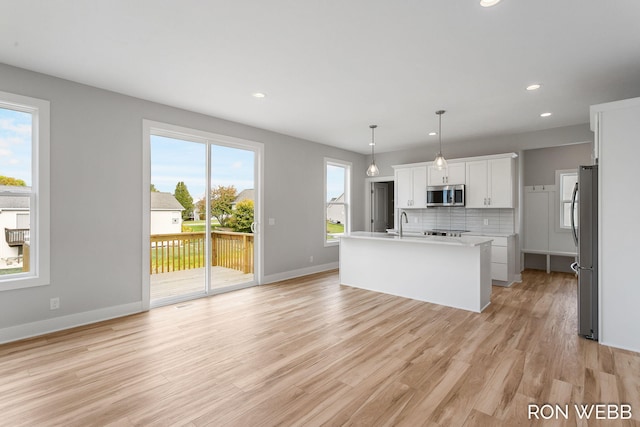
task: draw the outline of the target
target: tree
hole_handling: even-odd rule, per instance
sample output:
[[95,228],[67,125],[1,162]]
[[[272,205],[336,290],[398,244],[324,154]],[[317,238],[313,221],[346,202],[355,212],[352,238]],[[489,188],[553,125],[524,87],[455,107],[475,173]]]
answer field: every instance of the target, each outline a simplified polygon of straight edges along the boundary
[[24,180],[11,177],[3,176],[0,175],[0,185],[15,186],[26,186],[26,184]]
[[174,193],[174,196],[178,201],[185,209],[182,213],[182,220],[192,219],[193,213],[194,208],[193,199],[189,192],[185,183],[181,181],[177,183]]
[[150,187],[150,191],[153,192],[159,192],[159,189],[158,191],[154,184],[151,184]]
[[[221,227],[227,227],[232,214],[232,205],[237,195],[237,189],[232,185],[230,186],[219,186],[211,190],[211,216],[217,219]],[[197,203],[198,208],[201,212],[205,212],[205,200],[203,199]]]
[[235,210],[229,222],[234,231],[240,232],[244,232],[248,233],[252,232],[251,227],[254,220],[254,204],[253,200],[247,199],[241,201],[236,204]]

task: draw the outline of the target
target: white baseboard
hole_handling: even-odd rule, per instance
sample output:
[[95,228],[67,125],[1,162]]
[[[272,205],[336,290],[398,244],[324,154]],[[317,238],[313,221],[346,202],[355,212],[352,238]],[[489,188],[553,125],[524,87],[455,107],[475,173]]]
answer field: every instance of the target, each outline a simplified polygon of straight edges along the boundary
[[637,353],[640,352],[640,347],[635,348],[637,347],[629,346],[627,343],[621,344],[613,342],[604,341],[602,340],[602,336],[600,336],[598,342],[601,345],[608,346]]
[[339,268],[339,262],[333,262],[331,263],[323,264],[305,268],[278,273],[264,276],[262,284],[267,284],[281,281],[304,276],[316,273],[332,270]]
[[33,337],[49,333],[98,322],[128,315],[138,313],[143,311],[141,302],[127,304],[58,317],[0,329],[0,344]]

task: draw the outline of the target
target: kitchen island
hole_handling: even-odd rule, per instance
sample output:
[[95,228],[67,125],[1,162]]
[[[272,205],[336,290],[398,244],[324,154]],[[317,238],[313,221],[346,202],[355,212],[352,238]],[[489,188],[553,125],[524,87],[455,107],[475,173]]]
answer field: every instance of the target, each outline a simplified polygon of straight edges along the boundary
[[450,237],[427,236],[423,237],[406,236],[402,237],[385,233],[363,232],[353,232],[340,238],[340,283],[345,285],[428,302],[476,312],[480,312],[489,305],[491,293],[491,238],[474,236]]

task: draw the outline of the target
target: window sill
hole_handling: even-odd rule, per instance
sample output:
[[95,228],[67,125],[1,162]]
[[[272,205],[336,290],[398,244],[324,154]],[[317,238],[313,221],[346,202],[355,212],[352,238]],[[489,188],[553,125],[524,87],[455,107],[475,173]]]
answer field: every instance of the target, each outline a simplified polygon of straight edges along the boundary
[[7,279],[5,280],[0,280],[0,292],[5,291],[21,289],[43,286],[47,286],[50,284],[48,279],[42,277],[38,277],[28,276],[29,277]]

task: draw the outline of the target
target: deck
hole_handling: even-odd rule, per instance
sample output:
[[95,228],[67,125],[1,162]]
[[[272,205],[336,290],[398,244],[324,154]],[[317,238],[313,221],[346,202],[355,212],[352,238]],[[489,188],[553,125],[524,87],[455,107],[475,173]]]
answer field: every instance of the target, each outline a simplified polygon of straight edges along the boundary
[[[204,285],[205,267],[194,269],[184,270],[166,273],[152,274],[150,277],[150,285],[151,301],[181,295],[203,291]],[[241,271],[218,266],[215,266],[211,268],[211,283],[212,289],[218,289],[248,282],[253,280],[253,273],[246,274]]]

